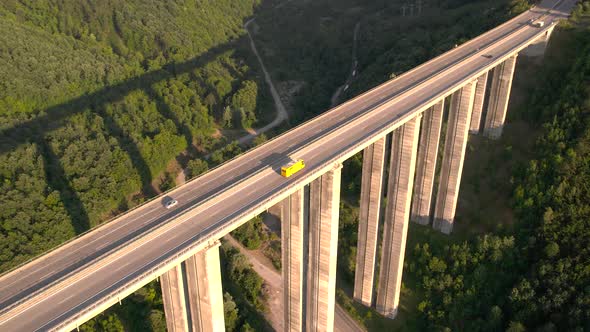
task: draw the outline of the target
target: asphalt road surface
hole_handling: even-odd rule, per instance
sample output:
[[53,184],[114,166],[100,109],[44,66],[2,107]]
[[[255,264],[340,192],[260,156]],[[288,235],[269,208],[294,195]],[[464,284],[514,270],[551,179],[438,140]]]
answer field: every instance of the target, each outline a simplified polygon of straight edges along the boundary
[[[0,331],[27,331],[51,329],[83,312],[112,292],[121,288],[182,250],[219,232],[229,225],[243,221],[243,214],[263,206],[269,197],[289,190],[311,179],[313,173],[358,151],[377,135],[383,134],[412,117],[414,113],[451,92],[451,88],[477,77],[485,69],[532,41],[543,30],[529,25],[530,20],[548,14],[543,19],[546,27],[568,14],[576,0],[563,0],[554,10],[548,11],[557,1],[544,1],[542,5],[455,49],[326,113],[166,194],[178,200],[179,204],[170,210],[164,208],[162,196],[135,209],[38,259],[0,278]],[[277,170],[290,158],[306,160],[306,168],[289,179],[282,178]]]

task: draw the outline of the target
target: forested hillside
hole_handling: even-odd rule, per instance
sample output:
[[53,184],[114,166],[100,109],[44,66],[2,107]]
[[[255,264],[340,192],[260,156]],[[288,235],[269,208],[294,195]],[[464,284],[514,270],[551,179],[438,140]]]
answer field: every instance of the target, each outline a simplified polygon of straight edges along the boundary
[[[543,127],[534,148],[534,159],[515,171],[513,205],[517,218],[513,234],[499,231],[495,234],[487,234],[470,241],[455,241],[443,246],[421,243],[407,250],[411,253],[407,270],[412,278],[416,278],[420,290],[425,295],[417,307],[428,328],[458,330],[555,331],[561,329],[571,331],[590,330],[590,176],[590,1],[583,1],[575,10],[570,21],[562,25],[544,62],[534,90],[523,110],[526,121]],[[498,225],[506,222],[498,219]]]
[[[220,141],[212,136],[216,129],[251,127],[267,109],[266,87],[244,42],[243,24],[259,4],[258,0],[217,0],[211,1],[183,0],[160,2],[154,1],[22,0],[0,2],[0,191],[0,271],[4,271],[74,236],[153,195],[162,175],[179,156],[181,164],[206,152]],[[171,183],[163,183],[161,189],[167,189]]]
[[[563,24],[553,39],[533,90],[521,112],[526,121],[542,128],[535,145],[532,160],[517,169],[513,176],[514,190],[512,201],[517,220],[512,234],[500,231],[495,234],[487,234],[470,241],[453,241],[445,247],[423,243],[407,250],[411,252],[408,267],[411,277],[421,281],[418,286],[425,296],[417,307],[429,328],[460,330],[488,330],[507,329],[511,331],[539,330],[544,331],[566,330],[581,331],[590,329],[590,214],[590,75],[590,1],[583,1],[576,8],[569,22]],[[497,220],[499,225],[506,220]]]
[[[242,151],[236,142],[225,145],[245,128],[260,125],[267,117],[271,106],[266,85],[245,39],[244,23],[260,8],[265,8],[250,27],[275,81],[283,92],[290,89],[291,126],[329,109],[330,97],[350,72],[354,25],[360,22],[357,76],[341,100],[353,97],[475,36],[531,6],[528,0],[427,0],[420,15],[401,17],[400,6],[408,1],[371,0],[263,1],[259,0],[181,0],[159,1],[131,0],[7,0],[0,3],[0,274],[174,185],[174,171],[185,166],[190,178]],[[350,301],[348,293],[354,275],[358,221],[358,201],[362,155],[349,159],[343,170],[343,201],[340,220],[338,300],[371,330],[485,331],[566,330],[590,330],[589,201],[590,175],[590,3],[586,0],[556,35],[563,41],[549,53],[523,117],[541,129],[533,160],[516,170],[509,180],[513,186],[512,208],[519,220],[495,232],[477,232],[447,237],[417,225],[410,225],[400,317],[392,322]],[[268,328],[257,312],[265,306],[262,282],[243,257],[224,244],[222,254],[224,274],[225,310],[228,331]],[[85,331],[165,331],[159,283],[153,282],[81,327]],[[243,241],[258,244],[261,223],[259,219],[233,234]],[[210,162],[201,158],[211,152]]]
[[413,1],[361,0],[320,0],[315,1],[286,1],[284,5],[262,13],[257,19],[253,31],[261,46],[261,52],[270,66],[275,82],[282,86],[296,121],[308,119],[329,109],[332,97],[338,87],[344,84],[352,66],[353,33],[356,23],[360,25],[357,54],[358,68],[354,81],[341,97],[340,103],[390,79],[392,75],[406,71],[452,48],[454,44],[470,39],[530,7],[529,0],[436,0],[422,1],[423,7],[419,15],[416,9],[415,15],[402,17],[401,5],[417,4]]
[[475,1],[455,0],[426,1],[421,15],[400,17],[400,6],[394,3],[384,7],[372,15],[368,15],[362,22],[358,59],[361,68],[358,80],[353,83],[347,92],[345,99],[351,98],[373,87],[421,64],[451,49],[456,44],[460,44],[473,38],[507,20],[511,17],[529,8],[533,1],[519,0],[502,1],[494,0]]
[[[534,87],[531,91],[519,91],[524,101],[519,109],[510,109],[509,128],[516,119],[527,122],[533,129],[519,135],[537,134],[537,140],[531,153],[532,159],[507,171],[505,175],[493,174],[504,172],[497,164],[513,158],[511,150],[522,139],[514,129],[508,128],[506,137],[499,141],[480,140],[470,136],[470,149],[489,147],[502,152],[491,161],[492,170],[484,166],[487,178],[477,184],[461,183],[463,196],[465,187],[491,186],[513,188],[499,194],[511,196],[510,205],[503,208],[511,210],[515,220],[504,220],[501,213],[466,220],[464,203],[474,200],[460,197],[457,223],[469,225],[448,237],[428,228],[411,223],[408,237],[399,317],[394,321],[385,320],[372,311],[354,303],[345,292],[339,292],[339,301],[360,321],[371,330],[478,331],[590,331],[590,205],[590,5],[590,1],[582,1],[576,8],[570,20],[561,24],[553,36],[545,60],[534,65],[535,76],[528,79]],[[358,216],[356,202],[346,203],[340,210],[339,267],[343,277],[342,286],[346,290],[354,278]],[[358,193],[360,161],[357,157],[344,166],[343,186]],[[467,158],[476,158],[488,152],[470,150]],[[376,65],[374,79],[388,75]],[[491,232],[481,225],[485,221],[495,224]],[[433,29],[431,34],[446,35]],[[473,161],[464,172],[479,162]],[[416,43],[413,49],[420,50],[420,43]],[[502,185],[493,181],[505,181]]]
[[244,18],[251,15],[257,0],[232,1],[218,0],[205,3],[195,0],[185,0],[161,2],[129,1],[116,0],[104,1],[49,0],[43,1],[24,0],[3,2],[0,6],[3,44],[2,65],[3,86],[1,100],[18,99],[17,108],[6,102],[7,114],[39,111],[46,107],[121,81],[161,66],[172,61],[180,62],[194,58],[241,35]]
[[271,11],[264,12],[256,20],[258,29],[254,29],[255,35],[261,46],[261,52],[270,66],[275,83],[296,87],[291,95],[292,113],[297,122],[323,112],[329,108],[330,96],[345,79],[350,66],[353,28],[360,14],[360,2],[372,7],[375,1],[344,0],[320,0],[318,1],[291,1]]

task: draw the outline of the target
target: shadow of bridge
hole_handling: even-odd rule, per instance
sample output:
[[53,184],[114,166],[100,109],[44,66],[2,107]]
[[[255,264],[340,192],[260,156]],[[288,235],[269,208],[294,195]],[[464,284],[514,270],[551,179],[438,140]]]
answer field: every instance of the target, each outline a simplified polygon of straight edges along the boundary
[[61,198],[74,226],[76,233],[82,233],[91,226],[88,214],[79,196],[66,178],[66,173],[59,159],[58,153],[52,149],[50,141],[46,135],[64,125],[69,117],[89,109],[104,119],[105,129],[109,137],[115,138],[118,144],[128,155],[141,180],[143,194],[150,196],[156,195],[151,185],[153,178],[148,164],[142,156],[136,143],[107,111],[107,106],[113,103],[120,102],[130,93],[134,91],[143,91],[156,105],[158,111],[165,119],[169,119],[175,124],[178,134],[183,135],[191,149],[195,152],[192,144],[194,140],[190,127],[179,119],[164,99],[153,87],[156,83],[188,73],[213,61],[225,52],[235,48],[240,41],[246,37],[241,37],[210,49],[199,56],[184,62],[167,64],[161,68],[104,88],[95,92],[84,94],[67,102],[52,106],[40,111],[36,117],[0,131],[0,154],[8,153],[22,145],[32,143],[37,144],[44,162],[48,186],[59,191]]

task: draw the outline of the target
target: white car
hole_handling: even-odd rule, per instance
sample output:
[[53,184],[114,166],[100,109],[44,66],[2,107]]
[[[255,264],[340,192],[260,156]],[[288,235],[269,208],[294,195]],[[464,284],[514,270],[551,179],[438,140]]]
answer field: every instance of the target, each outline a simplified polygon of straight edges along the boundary
[[169,209],[178,204],[178,201],[174,199],[169,199],[171,200],[166,201],[165,204],[164,204],[167,209]]

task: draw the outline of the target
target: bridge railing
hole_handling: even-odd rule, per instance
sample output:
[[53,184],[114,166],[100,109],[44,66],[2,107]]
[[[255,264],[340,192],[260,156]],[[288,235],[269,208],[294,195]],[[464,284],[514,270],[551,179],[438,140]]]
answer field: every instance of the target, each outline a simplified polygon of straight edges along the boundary
[[[145,278],[145,274],[150,274],[161,269],[160,265],[165,265],[175,261],[180,257],[194,251],[196,247],[202,244],[206,240],[202,239],[197,239],[195,243],[187,247],[172,257],[170,257],[164,262],[147,271],[138,278],[140,279]],[[394,130],[396,125],[402,125],[401,119],[410,118],[432,105],[426,105],[417,110],[415,109],[404,114],[400,114],[396,120],[390,125],[384,126],[385,128],[377,135],[371,134],[375,138],[370,142],[373,142],[385,135],[390,131]],[[227,233],[230,231],[226,229],[233,229],[239,226],[240,220],[247,220],[239,216],[227,223],[223,220],[205,229],[204,232],[208,232],[210,228],[219,227],[215,234]],[[334,157],[337,161],[342,159],[361,150],[369,144],[371,144],[366,142],[353,145],[350,150],[355,152],[344,152]],[[176,187],[160,195],[148,200],[145,204],[136,207],[110,220],[115,220],[132,212],[145,205],[173,192],[180,187]],[[314,170],[310,176],[306,178],[306,182],[309,182],[325,173],[325,167],[329,168],[333,161],[330,161]],[[276,197],[288,195],[284,193],[294,189],[286,188],[269,197],[256,206],[264,206],[277,199]],[[277,140],[302,126],[306,125],[312,121],[316,120],[317,122],[323,116],[327,116],[332,112],[327,112],[320,116],[310,120],[274,138],[266,144]],[[230,161],[212,169],[205,174],[209,174],[223,167],[236,159],[240,158],[249,153],[252,153],[255,149],[251,150],[233,158]],[[73,241],[80,238],[88,233],[106,225],[106,223],[91,229],[75,238],[73,238],[56,249],[52,250],[53,251],[64,247]],[[337,130],[342,128],[351,123],[356,121],[363,116],[374,110],[373,108],[372,110],[362,113],[341,125]],[[120,294],[137,282],[134,280],[116,291],[115,294]],[[333,132],[330,132],[323,136],[319,137],[312,142],[294,151],[296,154],[296,152],[305,148]],[[199,204],[178,215],[179,218],[190,212],[202,204]],[[240,182],[246,181],[250,179],[255,175],[267,168],[261,168],[258,172],[253,174],[249,177],[240,180]],[[553,27],[553,25],[548,25],[545,29],[540,29],[538,35],[542,35],[546,31]],[[415,88],[415,86],[401,92],[398,96],[408,93],[408,90]],[[360,98],[378,88],[376,88],[354,99]],[[438,75],[442,74],[444,70],[429,78],[429,80]],[[199,234],[203,238],[211,235],[208,234]],[[150,230],[150,233],[161,228],[157,227]],[[198,179],[202,177],[197,177],[189,181],[189,183]],[[512,53],[515,51],[511,50],[504,53],[505,57],[507,53]],[[376,107],[377,108],[390,101],[386,101]],[[461,60],[461,61],[472,56],[472,54]],[[18,267],[5,274],[6,275],[14,270],[18,269]],[[261,209],[255,206],[251,209]],[[412,72],[413,70],[401,76],[401,77]],[[417,83],[418,86],[425,81]],[[219,225],[222,221],[226,224]],[[521,45],[514,48],[522,48]],[[333,111],[338,110],[337,106]],[[89,309],[96,306],[92,305]],[[382,132],[384,131],[388,131],[384,134]],[[107,300],[108,296],[103,299]],[[421,66],[414,68],[415,70]],[[97,301],[96,305],[100,305]],[[531,39],[538,38],[538,36]],[[498,61],[503,61],[503,59]],[[215,195],[212,199],[216,197]]]

